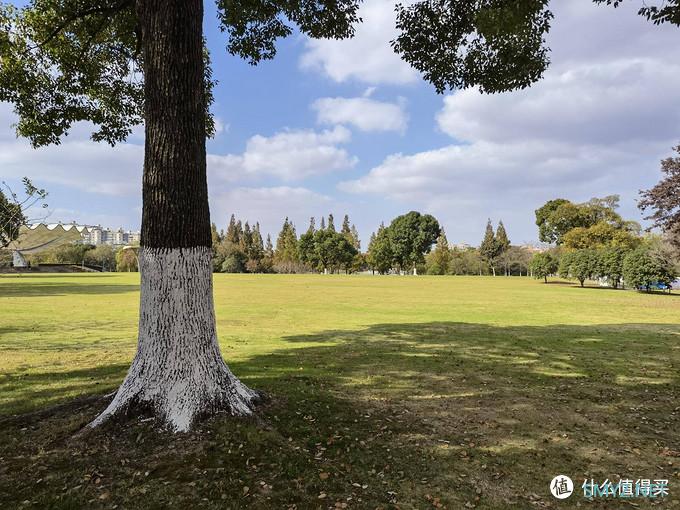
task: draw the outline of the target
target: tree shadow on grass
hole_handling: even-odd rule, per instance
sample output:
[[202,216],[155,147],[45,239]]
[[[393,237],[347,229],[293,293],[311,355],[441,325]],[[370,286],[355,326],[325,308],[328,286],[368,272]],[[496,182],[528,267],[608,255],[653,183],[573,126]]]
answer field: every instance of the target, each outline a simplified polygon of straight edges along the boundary
[[41,406],[48,406],[60,403],[66,398],[82,394],[102,393],[111,391],[118,386],[129,368],[129,363],[120,363],[95,367],[70,370],[43,372],[36,372],[23,370],[10,373],[0,373],[0,417],[27,409],[35,409],[37,403]]
[[[380,324],[357,330],[334,330],[284,337],[280,350],[229,365],[246,384],[270,393],[274,402],[259,412],[269,425],[220,418],[208,422],[199,433],[172,437],[151,432],[141,423],[120,434],[103,430],[84,446],[56,444],[54,438],[72,433],[76,425],[92,418],[102,408],[90,407],[41,421],[23,432],[8,427],[0,438],[10,438],[0,456],[9,460],[9,467],[0,467],[0,475],[13,473],[4,486],[12,502],[35,496],[36,501],[54,503],[57,497],[72,498],[73,506],[108,507],[116,504],[141,508],[187,507],[224,508],[327,508],[343,502],[350,508],[403,508],[526,508],[554,506],[547,486],[554,475],[568,474],[578,487],[570,502],[586,504],[578,489],[584,479],[672,479],[676,469],[667,462],[679,453],[677,368],[680,364],[680,324],[625,324],[582,326],[500,326],[447,322],[417,324]],[[44,377],[64,377],[80,389],[84,378],[122,379],[128,366],[50,374]],[[111,496],[99,501],[100,489],[81,480],[96,465]],[[618,500],[593,501],[590,508],[621,508]],[[29,482],[48,471],[54,477],[37,485]],[[27,459],[41,449],[51,452],[33,462]],[[46,382],[39,378],[26,381],[28,387]]]
[[674,473],[666,454],[680,455],[678,433],[678,367],[680,363],[680,326],[676,324],[626,324],[579,326],[570,325],[501,327],[489,325],[443,322],[417,324],[380,324],[356,331],[333,330],[309,335],[285,337],[286,342],[320,343],[317,347],[283,350],[232,367],[249,384],[295,399],[298,388],[289,393],[282,381],[307,380],[311,399],[324,399],[320,392],[330,392],[349,406],[398,413],[407,429],[396,442],[430,459],[437,469],[427,469],[429,479],[438,479],[438,487],[460,486],[459,476],[476,481],[485,494],[502,499],[505,484],[528,489],[526,494],[546,494],[547,484],[554,475],[565,473],[582,482],[588,474],[602,478],[669,478]]

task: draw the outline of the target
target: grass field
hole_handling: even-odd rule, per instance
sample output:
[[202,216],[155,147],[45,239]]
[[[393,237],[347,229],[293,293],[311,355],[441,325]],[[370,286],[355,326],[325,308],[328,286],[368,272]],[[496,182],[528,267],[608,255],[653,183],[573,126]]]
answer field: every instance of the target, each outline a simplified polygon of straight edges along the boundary
[[[222,351],[233,371],[250,386],[267,392],[271,398],[255,419],[218,418],[204,424],[196,433],[175,436],[153,430],[152,422],[136,422],[124,432],[106,428],[83,438],[72,435],[106,405],[98,396],[114,389],[124,376],[135,349],[139,281],[136,274],[0,276],[0,508],[262,508],[402,508],[576,508],[647,508],[647,500],[587,502],[579,492],[583,479],[670,479],[670,495],[662,506],[680,508],[680,386],[680,297],[578,287],[558,282],[547,285],[526,278],[215,275],[216,314]],[[547,484],[557,473],[571,476],[579,490],[565,503],[551,498]]]

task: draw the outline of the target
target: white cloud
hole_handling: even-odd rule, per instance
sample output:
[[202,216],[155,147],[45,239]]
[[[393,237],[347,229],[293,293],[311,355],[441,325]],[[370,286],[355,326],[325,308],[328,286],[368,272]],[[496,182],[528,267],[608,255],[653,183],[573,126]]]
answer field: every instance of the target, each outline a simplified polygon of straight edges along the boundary
[[300,64],[303,69],[320,71],[336,82],[354,80],[374,84],[384,83],[403,84],[415,82],[418,78],[418,73],[400,58],[391,48],[389,42],[396,37],[394,0],[367,0],[360,6],[359,15],[364,21],[356,27],[356,35],[351,39],[343,40],[321,39],[307,39],[305,51],[300,60]]
[[38,184],[53,183],[71,187],[86,192],[91,192],[117,196],[121,196],[140,193],[143,158],[143,146],[124,143],[113,148],[105,144],[88,141],[68,141],[58,146],[50,146],[34,150],[25,140],[16,140],[0,141],[0,165],[3,177],[16,179],[27,175]]
[[357,160],[337,145],[349,142],[351,135],[349,130],[341,126],[337,126],[332,129],[319,132],[308,130],[290,130],[281,132],[269,137],[258,135],[252,137],[248,140],[245,152],[241,155],[208,155],[208,166],[210,173],[224,180],[234,181],[239,179],[272,176],[287,181],[299,180],[310,176],[324,174],[353,167]]
[[486,140],[497,142],[528,139],[547,139],[580,143],[618,143],[628,140],[642,140],[657,141],[666,139],[673,132],[680,133],[680,65],[653,59],[616,60],[600,64],[585,64],[560,70],[550,70],[544,80],[527,89],[508,94],[482,95],[474,88],[445,96],[443,110],[437,115],[437,122],[442,131],[459,140],[469,141]]
[[[356,193],[378,193],[405,200],[420,199],[426,200],[434,196],[453,193],[458,196],[469,195],[483,200],[493,191],[492,201],[513,188],[524,193],[537,190],[557,189],[564,184],[574,185],[574,189],[586,188],[604,177],[612,178],[623,175],[634,169],[651,154],[667,148],[662,144],[631,146],[627,144],[606,147],[593,145],[574,147],[568,143],[534,140],[514,143],[500,143],[483,141],[468,145],[451,145],[438,149],[408,155],[392,154],[367,174],[359,179],[341,182],[339,186],[344,191]],[[611,174],[605,176],[601,170],[605,164]]]
[[317,112],[317,122],[324,124],[350,124],[365,132],[380,131],[395,131],[403,133],[406,129],[408,121],[403,102],[396,103],[384,102],[364,97],[347,98],[339,97],[327,97],[318,99],[312,104],[312,108]]

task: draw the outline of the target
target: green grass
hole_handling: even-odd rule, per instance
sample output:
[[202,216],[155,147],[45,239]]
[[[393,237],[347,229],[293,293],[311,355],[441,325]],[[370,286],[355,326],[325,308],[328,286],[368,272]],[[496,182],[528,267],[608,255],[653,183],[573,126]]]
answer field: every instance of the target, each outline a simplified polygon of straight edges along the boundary
[[[619,501],[586,502],[578,493],[561,505],[548,494],[548,483],[555,474],[568,474],[579,487],[584,478],[670,478],[668,505],[680,505],[679,438],[680,296],[649,295],[556,283],[546,285],[526,278],[215,275],[216,310],[221,348],[233,371],[249,385],[267,392],[272,398],[255,420],[214,419],[192,434],[173,436],[153,430],[151,422],[135,423],[124,432],[112,427],[76,440],[71,436],[106,404],[97,399],[72,399],[113,390],[124,376],[135,349],[139,278],[135,274],[97,275],[0,275],[0,508],[56,508],[343,508],[517,508],[628,507]],[[644,509],[646,500],[632,501]]]

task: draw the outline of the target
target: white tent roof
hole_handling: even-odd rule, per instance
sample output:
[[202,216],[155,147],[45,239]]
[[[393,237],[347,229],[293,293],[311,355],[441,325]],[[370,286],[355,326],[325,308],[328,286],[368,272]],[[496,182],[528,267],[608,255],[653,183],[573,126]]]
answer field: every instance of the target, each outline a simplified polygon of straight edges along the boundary
[[17,239],[9,244],[8,248],[25,254],[38,252],[82,239],[82,234],[89,233],[88,227],[83,225],[54,223],[50,224],[37,223],[21,228]]

